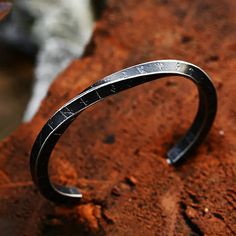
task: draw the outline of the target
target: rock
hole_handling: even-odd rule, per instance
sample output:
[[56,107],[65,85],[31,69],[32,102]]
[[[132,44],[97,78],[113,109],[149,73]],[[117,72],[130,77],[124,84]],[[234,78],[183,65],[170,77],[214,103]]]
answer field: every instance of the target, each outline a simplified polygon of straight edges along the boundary
[[[84,57],[80,60],[76,60],[60,75],[52,86],[38,113],[31,122],[21,126],[0,144],[0,171],[5,175],[4,187],[0,186],[0,223],[1,236],[16,235],[42,235],[45,216],[50,214],[53,219],[55,206],[41,196],[34,185],[28,184],[31,179],[29,172],[29,154],[36,135],[47,120],[60,106],[78,94],[95,81],[115,71],[128,66],[146,61],[167,58],[175,58],[192,62],[205,69],[214,82],[220,77],[224,85],[218,90],[219,106],[216,121],[206,140],[192,156],[182,165],[176,168],[167,165],[165,159],[166,151],[186,130],[193,118],[197,105],[197,90],[187,79],[171,78],[176,81],[175,86],[166,86],[166,80],[162,80],[140,86],[105,100],[82,114],[62,137],[52,155],[62,161],[53,163],[53,168],[60,168],[64,159],[70,163],[74,173],[69,177],[73,183],[82,179],[89,179],[84,190],[90,200],[74,210],[77,219],[76,223],[69,222],[60,228],[61,235],[86,235],[99,231],[103,235],[162,235],[164,231],[166,235],[235,235],[236,176],[235,147],[236,142],[235,115],[236,59],[235,50],[228,46],[235,44],[236,30],[235,0],[215,0],[199,1],[195,0],[171,1],[147,0],[141,3],[137,0],[121,1],[108,0],[101,19],[97,22],[95,32]],[[122,182],[131,173],[138,181],[135,191],[128,191],[115,199],[111,194],[112,188]],[[87,192],[93,179],[96,183],[95,192],[100,193],[98,203],[95,197]],[[109,134],[116,134],[116,143],[109,145],[104,142],[104,138]],[[113,224],[107,223],[102,214],[103,208],[115,220]],[[205,60],[213,55],[218,55],[218,60]],[[224,128],[224,138],[220,138],[219,129]],[[87,230],[84,234],[80,226],[86,224]],[[206,207],[211,210],[207,213],[203,212]],[[186,34],[191,40],[183,38]]]
[[128,176],[130,177],[126,177],[126,179],[125,179],[127,183],[128,184],[133,187],[137,185],[137,183],[138,183],[136,178],[132,176]]
[[191,207],[187,207],[186,212],[187,216],[191,219],[195,218],[197,215],[197,213],[195,209]]
[[119,187],[118,186],[114,186],[112,189],[111,194],[112,192],[112,195],[116,196],[120,196],[121,195],[121,191]]
[[101,218],[101,208],[100,206],[96,206],[92,204],[88,204],[86,205],[82,205],[78,207],[78,220],[83,224],[87,225],[88,228],[95,232],[99,231],[99,222],[98,222]]
[[12,4],[8,2],[0,2],[0,20],[2,20],[10,11],[12,7]]

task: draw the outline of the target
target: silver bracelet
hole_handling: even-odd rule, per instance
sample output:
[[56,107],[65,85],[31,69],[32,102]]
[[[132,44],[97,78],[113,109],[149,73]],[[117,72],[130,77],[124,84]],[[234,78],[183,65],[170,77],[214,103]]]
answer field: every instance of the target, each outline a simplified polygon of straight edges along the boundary
[[199,93],[199,105],[197,114],[191,126],[183,138],[173,147],[167,152],[167,163],[174,164],[184,159],[194,149],[201,143],[211,127],[215,117],[217,109],[217,98],[216,91],[208,75],[198,67],[192,64],[183,61],[173,60],[159,60],[145,63],[133,66],[110,75],[92,85],[67,103],[56,112],[48,121],[42,129],[37,138],[33,146],[31,154],[30,163],[32,177],[34,182],[43,196],[52,201],[59,204],[78,204],[82,196],[78,189],[74,187],[62,186],[56,185],[51,183],[48,172],[48,165],[51,152],[61,136],[77,116],[88,107],[102,100],[107,97],[147,82],[169,76],[182,76],[193,81],[197,86]]

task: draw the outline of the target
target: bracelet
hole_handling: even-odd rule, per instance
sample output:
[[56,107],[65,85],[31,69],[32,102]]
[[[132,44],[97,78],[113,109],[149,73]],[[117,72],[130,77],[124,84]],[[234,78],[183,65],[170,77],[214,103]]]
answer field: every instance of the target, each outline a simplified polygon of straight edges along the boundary
[[51,183],[48,172],[48,165],[51,152],[61,136],[77,116],[88,107],[102,100],[107,97],[136,86],[147,82],[169,76],[182,76],[193,81],[197,86],[199,93],[199,105],[197,114],[191,126],[184,137],[173,147],[167,152],[167,163],[174,164],[184,159],[194,149],[201,143],[211,127],[215,117],[217,108],[217,98],[216,91],[208,75],[198,67],[192,64],[183,61],[173,60],[159,60],[145,63],[133,66],[110,75],[92,85],[67,103],[56,112],[47,122],[37,137],[32,149],[30,161],[31,174],[34,182],[43,196],[49,200],[59,204],[78,204],[82,197],[82,195],[77,188],[73,187],[55,185]]

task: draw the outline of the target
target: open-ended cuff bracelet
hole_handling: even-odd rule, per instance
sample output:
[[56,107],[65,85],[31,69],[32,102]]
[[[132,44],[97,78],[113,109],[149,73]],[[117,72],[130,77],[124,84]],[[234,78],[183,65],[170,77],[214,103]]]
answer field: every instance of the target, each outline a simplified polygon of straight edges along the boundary
[[51,183],[48,171],[48,166],[51,152],[61,136],[77,116],[88,107],[102,100],[107,97],[147,82],[169,76],[182,76],[193,81],[197,86],[199,93],[199,105],[197,114],[191,126],[183,138],[173,147],[167,153],[167,163],[174,164],[183,159],[200,143],[207,134],[215,118],[217,107],[217,98],[216,91],[208,75],[198,67],[192,64],[183,61],[173,60],[161,60],[159,61],[153,61],[133,66],[110,75],[92,85],[62,107],[49,119],[37,137],[32,149],[30,163],[32,177],[34,182],[43,196],[52,201],[59,204],[78,204],[82,196],[78,189],[74,187],[60,186]]

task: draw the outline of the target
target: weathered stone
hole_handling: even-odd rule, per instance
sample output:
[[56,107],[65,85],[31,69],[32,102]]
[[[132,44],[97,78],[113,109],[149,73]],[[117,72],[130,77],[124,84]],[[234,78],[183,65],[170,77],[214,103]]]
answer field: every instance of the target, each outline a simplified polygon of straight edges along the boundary
[[[85,195],[88,202],[82,206],[96,206],[100,213],[81,214],[81,211],[72,211],[75,216],[65,222],[59,229],[60,235],[86,235],[98,228],[101,235],[194,235],[236,235],[236,191],[236,109],[235,104],[236,78],[236,30],[235,0],[216,1],[212,0],[201,1],[195,0],[171,1],[153,0],[139,1],[135,0],[119,1],[109,0],[102,17],[97,23],[93,38],[84,57],[80,60],[74,61],[68,69],[60,75],[51,88],[38,113],[31,123],[23,125],[0,144],[0,169],[4,177],[0,187],[0,231],[2,236],[15,235],[46,235],[45,220],[49,215],[56,218],[54,206],[39,195],[31,181],[28,164],[30,150],[34,139],[44,123],[59,107],[95,81],[117,70],[134,64],[156,59],[173,58],[189,61],[200,66],[208,72],[216,85],[221,81],[218,88],[219,107],[216,121],[206,140],[189,160],[178,168],[169,167],[164,159],[166,151],[184,132],[193,118],[197,105],[197,96],[195,87],[187,80],[172,77],[169,84],[164,80],[141,86],[108,99],[90,109],[80,116],[62,138],[54,153],[56,159],[52,158],[52,168],[59,179],[70,178],[67,183],[83,180]],[[134,189],[114,198],[111,194],[112,186],[119,185],[130,174],[139,180]],[[73,174],[64,174],[57,170],[62,170],[63,162],[70,162],[73,170]],[[116,138],[115,142],[109,145],[103,141],[112,133]],[[110,225],[102,212],[112,216],[114,223]],[[88,222],[86,232],[80,226],[81,222]],[[89,194],[90,184],[96,186]],[[95,221],[87,220],[89,214]],[[225,135],[219,135],[223,129]]]

